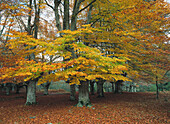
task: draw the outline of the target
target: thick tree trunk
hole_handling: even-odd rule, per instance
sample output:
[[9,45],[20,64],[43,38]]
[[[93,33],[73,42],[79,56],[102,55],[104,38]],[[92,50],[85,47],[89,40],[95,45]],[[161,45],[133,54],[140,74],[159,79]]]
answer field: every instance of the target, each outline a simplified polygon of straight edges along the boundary
[[16,84],[16,94],[19,94],[20,88],[19,84]]
[[48,87],[46,85],[44,88],[44,93],[42,94],[46,95],[50,94],[48,92]]
[[46,83],[42,84],[42,85],[44,89],[44,94],[43,92],[44,95],[48,95],[48,91],[50,84],[50,82],[48,80]]
[[71,19],[71,31],[77,30],[76,29],[77,17],[77,15],[79,11],[79,10],[81,3],[85,0],[76,0],[74,3],[74,5]]
[[81,81],[81,85],[79,87],[79,93],[78,102],[77,106],[80,107],[86,106],[87,107],[91,107],[91,105],[89,97],[89,81]]
[[42,94],[47,95],[50,93],[48,93],[49,85],[51,84],[46,84],[48,85],[44,86],[44,93]]
[[121,85],[122,81],[119,80],[115,82],[115,92],[113,93],[122,93],[121,89]]
[[76,99],[76,94],[75,85],[70,85],[70,99],[71,101],[75,101]]
[[90,89],[91,95],[94,95],[94,82],[92,81],[90,81]]
[[70,29],[69,22],[69,0],[64,0],[64,13],[63,26],[63,30],[66,30]]
[[29,105],[36,104],[36,81],[32,80],[30,81],[29,82],[27,86],[27,96],[26,103],[24,104]]
[[98,96],[96,97],[104,97],[103,84],[105,83],[102,81],[98,81],[97,84],[97,92]]

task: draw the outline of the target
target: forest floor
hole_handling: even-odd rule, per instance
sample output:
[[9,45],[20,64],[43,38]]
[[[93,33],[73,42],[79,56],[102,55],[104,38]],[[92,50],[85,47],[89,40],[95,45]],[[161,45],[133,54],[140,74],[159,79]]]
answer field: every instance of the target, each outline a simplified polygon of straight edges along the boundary
[[81,107],[75,107],[77,101],[69,101],[69,93],[62,92],[60,91],[50,91],[50,94],[47,96],[43,96],[43,93],[39,92],[37,94],[37,98],[38,104],[31,106],[24,106],[25,100],[25,93],[17,94],[12,94],[8,96],[4,95],[4,93],[0,92],[0,124],[59,124],[166,124],[170,123],[170,92],[162,93],[160,94],[160,98],[158,101],[155,97],[157,96],[153,93],[128,93],[126,92],[122,94],[118,94],[106,93],[104,98],[97,98],[96,95],[90,96],[91,101],[93,106],[91,108]]

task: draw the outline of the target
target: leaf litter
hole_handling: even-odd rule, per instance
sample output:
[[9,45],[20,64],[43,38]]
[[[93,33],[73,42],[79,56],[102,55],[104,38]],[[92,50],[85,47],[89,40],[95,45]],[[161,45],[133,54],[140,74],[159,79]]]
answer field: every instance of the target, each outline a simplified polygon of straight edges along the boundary
[[[73,124],[109,124],[114,123],[129,124],[134,123],[138,124],[142,123],[157,124],[164,124],[169,123],[169,117],[170,105],[168,100],[164,100],[170,98],[170,92],[167,94],[160,94],[160,99],[155,99],[155,93],[127,93],[119,94],[105,93],[105,98],[97,98],[97,95],[90,95],[91,103],[94,105],[90,108],[84,107],[77,107],[73,106],[78,102],[76,101],[69,101],[69,93],[55,94],[53,93],[47,96],[43,96],[41,92],[37,92],[37,97],[38,105],[26,106],[24,104],[26,99],[18,99],[18,97],[25,97],[25,93],[17,94],[12,94],[9,96],[7,96],[2,93],[0,95],[1,100],[0,101],[0,123],[4,124],[13,124],[14,122],[17,124],[34,124],[32,123],[39,124],[66,124],[64,123]],[[78,93],[77,96],[78,98]]]

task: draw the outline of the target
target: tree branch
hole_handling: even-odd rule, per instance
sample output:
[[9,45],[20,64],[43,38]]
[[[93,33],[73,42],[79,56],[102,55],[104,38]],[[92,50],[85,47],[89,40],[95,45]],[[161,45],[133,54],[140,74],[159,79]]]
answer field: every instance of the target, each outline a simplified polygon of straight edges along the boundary
[[95,2],[97,1],[95,0],[94,0],[85,7],[77,12],[76,15],[77,15],[81,12],[87,8]]
[[91,27],[98,21],[101,19],[99,18],[95,20],[91,25]]
[[27,30],[28,32],[28,29],[24,22],[21,18],[22,17],[17,17],[19,18],[15,17],[17,20],[18,21],[22,24],[26,32]]
[[55,12],[55,8],[48,3],[47,0],[45,0],[45,1],[47,5],[48,6],[54,10]]

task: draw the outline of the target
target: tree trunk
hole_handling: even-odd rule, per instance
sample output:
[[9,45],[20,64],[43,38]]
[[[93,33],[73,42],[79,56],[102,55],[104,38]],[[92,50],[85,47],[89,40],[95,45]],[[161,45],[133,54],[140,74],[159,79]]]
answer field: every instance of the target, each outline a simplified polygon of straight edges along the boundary
[[69,0],[64,0],[64,13],[63,26],[63,30],[66,30],[70,29],[69,22]]
[[119,80],[115,82],[115,93],[122,93],[121,90],[121,85],[122,81]]
[[29,105],[36,104],[36,81],[32,80],[30,81],[29,82],[27,86],[27,96],[26,103],[24,104]]
[[77,15],[79,11],[80,6],[83,1],[81,0],[76,0],[74,4],[72,15],[71,20],[71,31],[72,31],[76,30],[77,16]]
[[81,85],[79,87],[79,95],[78,102],[77,106],[80,107],[86,106],[87,107],[91,107],[91,105],[89,97],[89,81],[81,81]]
[[15,91],[15,84],[11,84],[11,90],[14,91]]
[[92,81],[90,81],[90,89],[91,95],[94,95],[94,82]]
[[132,87],[131,83],[129,87],[129,92],[131,92],[132,88]]
[[132,84],[131,92],[134,92],[134,86]]
[[56,26],[58,29],[58,31],[61,31],[61,27],[60,20],[59,12],[58,8],[61,2],[61,0],[54,0],[54,2],[55,10],[54,8],[55,12],[54,10],[55,16]]
[[46,95],[50,94],[48,92],[48,87],[46,85],[44,88],[44,93],[42,94]]
[[75,85],[70,85],[70,99],[71,101],[75,101],[76,99],[76,94]]
[[156,75],[156,98],[159,99],[159,92],[158,81],[158,77]]
[[42,84],[42,85],[44,89],[44,94],[43,92],[44,95],[48,95],[48,91],[50,84],[50,82],[48,80],[46,83]]
[[12,89],[8,86],[6,86],[6,95],[10,95],[10,89]]
[[105,83],[102,81],[98,81],[97,84],[97,90],[98,96],[96,97],[104,97],[103,84]]
[[20,88],[19,84],[16,84],[16,94],[19,94]]
[[134,92],[136,92],[136,86],[134,86]]
[[51,84],[46,84],[48,85],[44,86],[44,95],[48,95],[49,93],[48,94],[49,85]]
[[10,92],[12,88],[12,84],[10,83],[6,83],[5,86],[6,95],[10,95]]
[[115,92],[113,93],[118,93],[119,89],[118,81],[116,81],[115,84]]
[[116,92],[115,91],[114,82],[111,82],[112,86],[112,93]]

